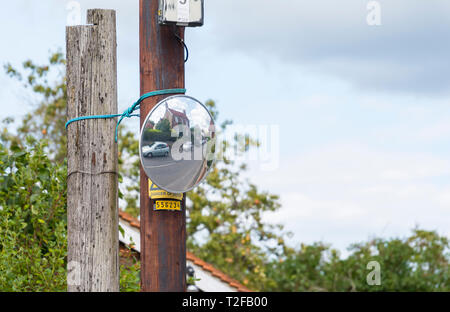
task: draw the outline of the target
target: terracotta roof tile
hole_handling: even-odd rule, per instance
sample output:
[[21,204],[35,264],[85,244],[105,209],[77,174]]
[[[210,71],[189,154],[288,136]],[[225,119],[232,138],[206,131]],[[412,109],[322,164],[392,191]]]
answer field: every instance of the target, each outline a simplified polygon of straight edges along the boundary
[[121,211],[119,211],[119,214],[120,218],[121,218],[128,222],[134,221],[138,221],[134,218],[129,214],[125,212]]
[[140,228],[140,225],[139,221],[132,221],[131,220],[130,225],[137,228]]
[[[213,266],[197,257],[193,254],[187,250],[186,259],[192,262],[196,265],[201,267],[205,270],[210,272],[214,276],[218,278],[232,287],[237,289],[240,292],[251,292],[251,290],[241,284]],[[124,220],[130,223],[131,227],[140,228],[140,221],[134,218],[130,215],[122,211],[119,211],[119,217]]]
[[187,120],[188,119],[186,114],[182,112],[176,110],[170,109],[169,110],[173,115],[183,118]]

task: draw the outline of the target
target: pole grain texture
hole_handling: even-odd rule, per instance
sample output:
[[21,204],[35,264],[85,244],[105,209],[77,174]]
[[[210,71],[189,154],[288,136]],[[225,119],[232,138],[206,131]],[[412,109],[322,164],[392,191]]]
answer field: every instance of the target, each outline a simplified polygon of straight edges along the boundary
[[[143,292],[181,292],[186,291],[186,225],[185,196],[182,202],[182,212],[164,211],[153,211],[154,200],[149,197],[148,178],[141,166],[140,175],[140,211],[141,233],[141,287]],[[185,84],[184,65],[184,48],[173,32],[184,39],[184,27],[160,26],[158,22],[158,0],[140,0],[140,86],[141,94],[162,89],[184,88]],[[147,115],[156,104],[168,95],[148,98],[140,105],[141,128]]]
[[[98,119],[96,120],[83,120],[70,124],[68,128],[68,192],[67,196],[68,212],[68,292],[119,292],[119,270],[118,191],[118,147],[115,141],[116,119]],[[116,15],[114,10],[88,10],[87,19],[88,26],[74,26],[66,28],[67,66],[67,87],[68,101],[67,118],[71,119],[76,117],[117,113],[117,68]]]

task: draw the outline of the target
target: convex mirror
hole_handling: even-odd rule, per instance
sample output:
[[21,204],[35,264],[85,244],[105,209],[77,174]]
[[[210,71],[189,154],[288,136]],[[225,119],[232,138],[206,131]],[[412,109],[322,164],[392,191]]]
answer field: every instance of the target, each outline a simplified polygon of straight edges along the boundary
[[206,177],[214,161],[215,141],[215,127],[213,119],[207,108],[201,103],[192,97],[181,95],[166,98],[157,104],[146,117],[141,132],[139,149],[141,163],[145,172],[152,182],[165,191],[172,193],[184,193],[199,185]]

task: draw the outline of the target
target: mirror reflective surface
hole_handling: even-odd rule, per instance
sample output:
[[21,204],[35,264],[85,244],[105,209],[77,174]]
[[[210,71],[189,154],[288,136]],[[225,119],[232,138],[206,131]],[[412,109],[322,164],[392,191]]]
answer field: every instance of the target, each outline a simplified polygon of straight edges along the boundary
[[140,159],[145,172],[152,182],[162,189],[172,193],[184,193],[199,185],[205,178],[213,163],[215,146],[215,127],[213,119],[206,107],[194,98],[182,95],[169,97],[158,103],[147,116],[141,130],[140,145]]

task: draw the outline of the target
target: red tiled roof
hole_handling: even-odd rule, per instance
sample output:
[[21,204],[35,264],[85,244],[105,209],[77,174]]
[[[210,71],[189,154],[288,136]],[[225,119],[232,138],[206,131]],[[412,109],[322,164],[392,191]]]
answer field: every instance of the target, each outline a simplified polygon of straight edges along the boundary
[[188,119],[185,113],[181,112],[171,109],[168,110],[174,115],[185,119]]
[[[199,266],[206,271],[210,272],[214,277],[218,278],[232,287],[237,289],[240,292],[252,292],[247,288],[241,284],[213,266],[197,257],[193,254],[187,250],[186,259],[192,262],[196,265]],[[124,220],[130,223],[130,225],[136,228],[140,229],[140,221],[136,219],[127,213],[119,210],[119,217]]]

